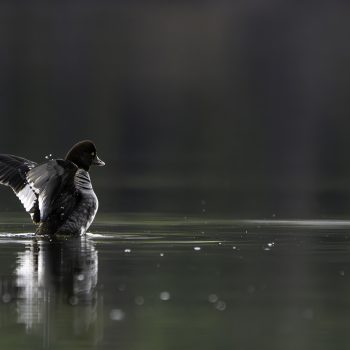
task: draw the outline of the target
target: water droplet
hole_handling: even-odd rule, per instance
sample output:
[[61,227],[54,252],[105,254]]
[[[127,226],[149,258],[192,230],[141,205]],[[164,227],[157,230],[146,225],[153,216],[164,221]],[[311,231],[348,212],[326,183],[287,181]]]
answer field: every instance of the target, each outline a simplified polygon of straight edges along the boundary
[[193,248],[195,251],[200,251],[201,249],[201,247],[197,246]]
[[124,249],[124,252],[127,253],[131,253],[131,249]]
[[255,291],[255,286],[251,285],[249,286],[248,286],[247,290],[248,294],[252,295]]
[[305,309],[302,313],[302,317],[307,320],[313,320],[314,316],[314,314],[313,310],[314,309],[309,308]]
[[274,247],[275,243],[273,242],[271,242],[267,244],[269,248],[270,247]]
[[218,296],[215,294],[210,294],[208,297],[208,301],[211,303],[216,303],[218,300]]
[[121,321],[125,318],[125,314],[123,310],[119,309],[112,309],[110,313],[110,319],[114,321]]
[[118,286],[118,290],[121,291],[121,292],[126,290],[126,285],[125,284],[121,284]]
[[8,293],[4,293],[2,296],[2,301],[5,303],[9,303],[11,300],[11,295]]
[[76,277],[78,281],[83,281],[85,278],[86,277],[82,274],[78,274]]
[[216,303],[216,306],[215,306],[217,310],[222,311],[224,311],[226,308],[226,303],[224,301],[220,300]]
[[163,257],[164,257],[164,253],[160,253],[160,256]]
[[345,275],[345,271],[344,270],[340,270],[339,273],[340,276],[344,276]]
[[170,300],[170,293],[168,291],[164,291],[160,293],[160,298],[162,301],[166,301]]
[[135,304],[139,306],[142,306],[144,303],[144,298],[141,296],[137,296],[135,299]]

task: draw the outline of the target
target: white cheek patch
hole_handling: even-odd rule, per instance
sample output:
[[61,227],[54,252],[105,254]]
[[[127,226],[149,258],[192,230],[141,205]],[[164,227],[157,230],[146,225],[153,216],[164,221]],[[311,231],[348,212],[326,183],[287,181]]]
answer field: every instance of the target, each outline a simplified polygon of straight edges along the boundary
[[36,195],[29,185],[26,185],[22,190],[17,193],[16,194],[18,198],[19,198],[25,209],[28,213],[31,210],[35,203],[37,199]]

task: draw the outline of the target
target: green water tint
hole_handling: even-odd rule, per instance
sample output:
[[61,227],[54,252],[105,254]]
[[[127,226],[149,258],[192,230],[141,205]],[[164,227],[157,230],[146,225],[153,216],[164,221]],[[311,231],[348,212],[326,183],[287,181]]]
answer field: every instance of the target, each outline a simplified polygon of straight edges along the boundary
[[348,329],[350,306],[350,222],[343,220],[314,221],[282,220],[235,220],[216,218],[151,215],[100,215],[86,237],[54,240],[33,237],[34,227],[21,215],[2,215],[0,227],[0,349],[7,349],[148,349],[339,349],[347,349],[350,339]]

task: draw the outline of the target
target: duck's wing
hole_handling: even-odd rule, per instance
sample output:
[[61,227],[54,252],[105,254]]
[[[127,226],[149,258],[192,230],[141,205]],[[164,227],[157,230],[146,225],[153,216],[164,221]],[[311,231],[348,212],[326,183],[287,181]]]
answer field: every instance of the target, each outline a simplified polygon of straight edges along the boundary
[[78,198],[75,183],[75,175],[78,169],[76,165],[69,161],[61,160],[51,160],[29,170],[26,176],[28,183],[38,198],[38,204],[40,215],[40,221],[45,221],[53,213],[59,213],[62,215],[67,215],[75,205]]
[[38,203],[38,198],[36,194],[30,186],[28,182],[26,177],[27,173],[38,164],[34,162],[20,157],[6,154],[0,154],[0,184],[2,184],[11,187],[23,205],[26,211],[31,215],[32,219],[35,223],[39,222],[40,217]]

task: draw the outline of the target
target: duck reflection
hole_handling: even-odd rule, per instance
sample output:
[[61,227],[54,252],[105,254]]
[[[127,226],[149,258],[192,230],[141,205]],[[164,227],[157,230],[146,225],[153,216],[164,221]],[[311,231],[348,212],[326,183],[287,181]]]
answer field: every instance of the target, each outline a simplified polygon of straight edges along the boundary
[[93,243],[85,237],[79,238],[46,240],[35,240],[27,244],[25,251],[18,253],[16,270],[15,270],[17,294],[16,300],[18,317],[17,322],[25,325],[27,332],[41,328],[48,343],[50,339],[50,329],[59,329],[63,332],[73,333],[79,335],[96,326],[100,299],[97,292],[98,268],[98,254]]

